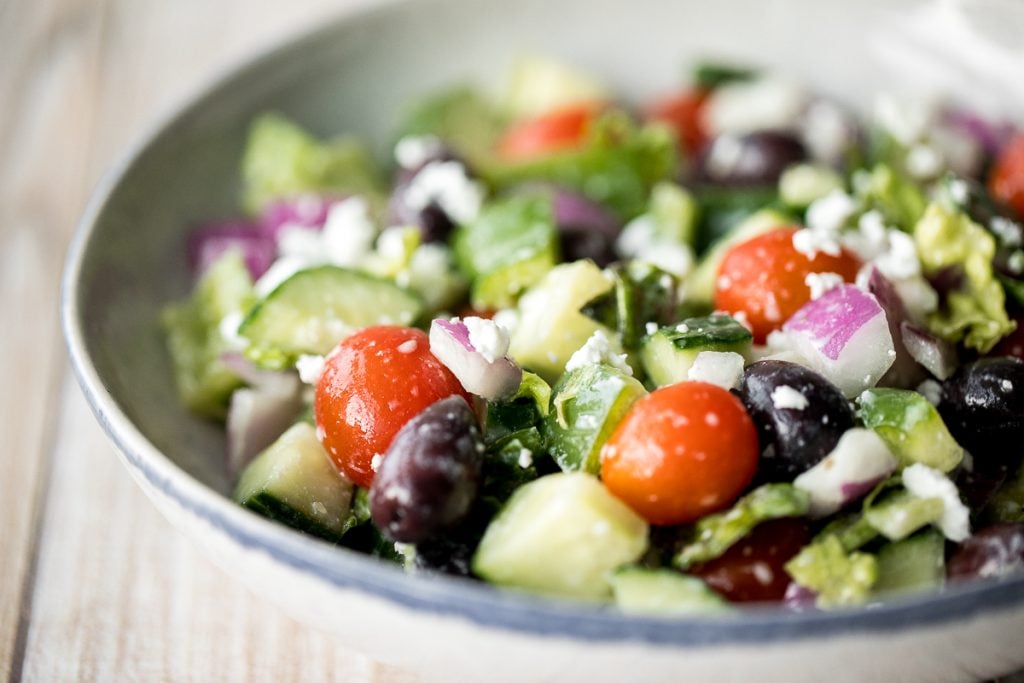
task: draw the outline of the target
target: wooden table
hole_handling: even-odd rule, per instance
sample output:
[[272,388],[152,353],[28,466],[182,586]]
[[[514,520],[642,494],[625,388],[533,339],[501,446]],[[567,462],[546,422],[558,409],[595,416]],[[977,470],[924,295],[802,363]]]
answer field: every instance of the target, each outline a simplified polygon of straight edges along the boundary
[[0,681],[319,681],[372,682],[414,681],[414,677],[378,665],[283,615],[228,579],[164,521],[131,480],[90,413],[69,370],[58,320],[59,278],[69,239],[89,193],[114,158],[159,112],[185,97],[214,70],[241,59],[255,48],[351,7],[356,0],[0,0],[0,321],[0,369]]

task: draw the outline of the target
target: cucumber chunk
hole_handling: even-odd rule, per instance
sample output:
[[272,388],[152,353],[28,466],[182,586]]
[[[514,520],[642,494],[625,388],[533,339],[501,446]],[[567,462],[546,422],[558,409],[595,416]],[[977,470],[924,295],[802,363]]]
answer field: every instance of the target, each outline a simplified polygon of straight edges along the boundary
[[300,354],[328,354],[342,338],[357,329],[373,325],[411,325],[421,314],[424,306],[417,296],[391,282],[358,271],[327,265],[300,271],[283,282],[252,309],[239,328],[239,334],[249,339],[252,344],[248,352],[252,359],[265,366],[286,367]]
[[243,472],[233,495],[236,502],[262,515],[302,531],[330,540],[338,540],[346,530],[353,491],[353,484],[339,474],[316,437],[315,430],[309,423],[300,422],[290,428],[248,466]]
[[588,74],[577,70],[572,67],[548,58],[536,56],[526,56],[518,59],[513,66],[504,103],[507,110],[517,117],[534,117],[562,107],[580,103],[606,101],[611,99],[609,91],[598,81]]
[[648,544],[648,524],[593,477],[582,473],[560,473],[543,477],[519,488],[488,527],[474,556],[472,566],[474,573],[492,583],[517,588],[584,599],[605,599],[611,595],[610,572],[616,568],[635,561],[645,552]]
[[878,565],[878,579],[873,589],[874,595],[887,595],[918,592],[934,589],[944,584],[945,573],[945,539],[941,533],[935,530],[928,530],[904,540],[888,544],[881,549],[877,555]]
[[941,498],[917,498],[903,490],[887,497],[881,502],[871,506],[864,513],[864,518],[871,526],[888,539],[896,541],[906,538],[922,527],[940,521],[945,507]]
[[525,368],[531,370],[549,382],[557,380],[571,356],[598,330],[607,329],[579,312],[586,303],[609,290],[612,284],[592,261],[581,260],[560,265],[551,270],[544,279],[523,296],[519,303],[520,321],[510,340],[510,355]]
[[648,393],[639,381],[618,369],[602,364],[593,364],[577,368],[564,374],[552,391],[552,408],[543,422],[543,431],[552,457],[564,471],[582,471],[596,475],[600,468],[599,451],[634,402]]
[[613,574],[611,580],[616,605],[622,611],[629,614],[660,615],[704,614],[730,610],[728,602],[706,585],[701,579],[666,569],[651,569],[632,566],[620,569]]
[[732,351],[745,355],[749,352],[753,337],[750,331],[734,319],[726,315],[713,315],[705,317],[689,318],[676,325],[663,327],[645,339],[642,345],[640,355],[641,363],[650,380],[657,386],[663,386],[687,380],[689,371],[698,353],[705,351]]
[[935,407],[921,394],[909,390],[875,388],[864,391],[858,399],[859,408],[858,414],[864,425],[878,433],[904,466],[920,463],[946,473],[954,469],[963,460],[963,450],[952,437]]

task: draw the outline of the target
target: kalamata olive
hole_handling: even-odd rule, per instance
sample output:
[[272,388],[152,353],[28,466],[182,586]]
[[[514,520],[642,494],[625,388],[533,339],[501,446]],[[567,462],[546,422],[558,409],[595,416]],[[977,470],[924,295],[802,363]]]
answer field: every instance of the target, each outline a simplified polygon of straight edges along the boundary
[[799,364],[775,360],[764,360],[752,364],[745,369],[738,393],[757,427],[762,456],[759,467],[759,478],[768,481],[791,480],[819,462],[833,450],[843,433],[855,425],[853,410],[838,388],[817,373]]
[[413,565],[416,569],[434,571],[456,576],[471,576],[470,565],[472,556],[475,550],[475,544],[470,544],[466,539],[449,537],[444,537],[429,539],[416,545]]
[[484,447],[483,440],[474,415],[465,400],[458,396],[451,396],[435,403],[405,424],[395,437],[380,463],[370,491],[370,509],[373,522],[388,537],[398,542],[416,543],[454,526],[465,517],[476,496],[479,487]]
[[799,140],[788,134],[776,131],[759,131],[743,135],[723,134],[714,139],[706,148],[698,163],[697,182],[703,184],[738,186],[762,186],[775,185],[785,168],[807,159],[807,151]]
[[411,206],[407,199],[406,193],[419,172],[430,163],[454,161],[460,163],[467,168],[467,174],[472,175],[463,161],[451,150],[442,146],[426,157],[414,168],[401,168],[396,172],[395,186],[388,204],[388,221],[389,225],[416,226],[420,228],[424,242],[445,242],[456,225],[452,219],[437,202],[432,202],[421,208]]
[[1000,577],[1018,571],[1024,570],[1024,523],[995,525],[977,532],[958,546],[947,563],[947,576],[952,580],[958,580]]
[[622,228],[621,222],[604,207],[578,194],[557,187],[552,194],[552,209],[560,242],[562,257],[567,261],[590,259],[603,267],[615,260],[614,244]]
[[700,576],[708,585],[732,602],[762,602],[782,600],[792,580],[783,566],[808,543],[811,535],[808,524],[800,518],[782,518],[761,523],[752,532],[728,549],[722,556],[691,568],[690,573]]
[[1003,357],[982,359],[961,367],[957,372],[943,383],[939,412],[955,440],[974,456],[976,462],[991,460],[999,461],[1014,460],[1024,451],[1024,362],[1016,358]]

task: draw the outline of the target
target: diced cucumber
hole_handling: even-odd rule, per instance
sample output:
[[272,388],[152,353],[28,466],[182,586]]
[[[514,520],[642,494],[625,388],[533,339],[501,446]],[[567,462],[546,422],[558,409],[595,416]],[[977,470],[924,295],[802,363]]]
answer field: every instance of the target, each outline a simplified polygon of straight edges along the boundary
[[286,367],[300,354],[328,354],[340,340],[357,329],[373,325],[411,325],[422,313],[422,303],[416,295],[399,287],[392,282],[357,271],[333,266],[320,266],[296,273],[282,283],[253,308],[240,327],[239,333],[252,342],[248,352],[255,361],[267,366]]
[[539,281],[558,262],[558,248],[550,197],[544,196],[515,196],[493,202],[484,209],[478,218],[469,225],[461,226],[454,239],[454,249],[459,266],[473,279],[471,295],[473,305],[478,308],[504,308],[514,305],[522,291]]
[[699,206],[691,193],[674,182],[663,181],[656,184],[652,189],[648,212],[654,224],[657,237],[692,246],[695,244]]
[[161,321],[167,333],[167,344],[174,366],[177,389],[182,401],[190,410],[209,417],[222,418],[226,415],[228,400],[232,392],[242,384],[240,378],[223,363],[221,356],[229,347],[220,330],[221,321],[229,314],[241,315],[251,305],[254,298],[252,281],[242,256],[238,251],[231,250],[218,259],[203,275],[189,300],[169,306],[162,312]]
[[589,302],[582,308],[582,312],[588,317],[618,332],[624,348],[629,351],[636,351],[646,332],[648,322],[665,323],[678,319],[677,300],[678,280],[671,274],[645,261],[633,260],[625,263],[614,264],[605,270],[605,274],[613,281],[612,289]]
[[697,522],[693,530],[693,539],[683,547],[673,560],[674,565],[681,569],[719,557],[734,544],[753,530],[759,523],[772,519],[805,515],[809,509],[810,499],[806,493],[790,484],[776,483],[762,485],[740,499],[727,511],[705,516]]
[[860,552],[847,553],[839,539],[833,536],[827,536],[806,546],[785,565],[785,571],[800,585],[817,593],[817,605],[823,608],[861,604],[869,598],[873,586],[877,580],[878,572],[877,560],[873,555]]
[[622,611],[629,614],[658,615],[705,614],[731,610],[728,602],[698,578],[667,569],[653,569],[631,566],[617,570],[611,577],[611,581],[616,605]]
[[787,205],[797,208],[804,209],[816,200],[835,190],[841,190],[843,186],[843,179],[835,170],[828,166],[820,164],[805,163],[792,166],[784,171],[779,180],[779,191],[780,197]]
[[639,381],[618,369],[602,364],[590,364],[565,373],[553,389],[551,409],[543,423],[543,431],[550,453],[558,465],[565,471],[582,471],[596,475],[600,468],[599,452],[602,447],[634,402],[648,393]]
[[710,246],[687,280],[686,287],[687,301],[712,303],[719,268],[726,253],[731,247],[777,228],[785,226],[792,222],[792,218],[778,211],[771,209],[763,209],[752,214]]
[[703,351],[734,352],[748,356],[753,338],[751,332],[737,321],[726,315],[712,315],[707,317],[689,318],[676,325],[663,327],[643,341],[640,353],[641,363],[650,380],[658,387],[686,380],[697,354]]
[[311,425],[301,422],[290,428],[259,456],[243,471],[233,496],[236,502],[265,516],[305,532],[331,540],[338,540],[346,529],[353,492],[353,484],[339,474],[316,437],[315,430]]
[[486,438],[489,444],[513,432],[530,428],[538,424],[549,412],[551,393],[551,387],[542,379],[532,372],[523,372],[522,381],[516,394],[505,400],[487,401]]
[[924,526],[938,521],[943,517],[944,505],[942,498],[918,498],[902,491],[888,496],[880,502],[869,507],[864,513],[865,520],[885,537],[895,541],[902,540]]
[[611,595],[610,572],[620,566],[636,561],[646,550],[648,543],[648,524],[611,493],[594,477],[581,473],[561,473],[545,476],[518,489],[488,527],[473,558],[472,568],[477,575],[491,583],[544,593],[587,599],[605,599]]
[[612,284],[592,261],[581,260],[557,266],[523,296],[519,303],[520,321],[510,340],[510,355],[522,366],[533,371],[549,382],[553,382],[561,375],[568,360],[595,332],[606,328],[582,314],[580,310],[586,303],[610,289]]
[[443,141],[474,166],[486,163],[492,158],[496,141],[507,125],[506,117],[480,92],[470,87],[459,86],[441,91],[414,102],[402,112],[398,129],[400,136],[435,136]]
[[927,530],[901,541],[887,544],[877,553],[878,567],[878,579],[872,591],[877,595],[886,595],[919,592],[933,589],[943,585],[945,574],[945,539],[941,533],[935,530]]
[[557,61],[537,56],[520,57],[513,66],[505,99],[505,106],[515,117],[533,117],[566,106],[578,103],[607,101],[610,97],[608,90],[598,81],[589,75]]
[[919,392],[908,390],[875,388],[867,390],[860,395],[858,415],[865,425],[879,434],[904,466],[916,463],[920,463],[944,472],[952,471],[963,460],[963,450],[952,437],[934,406]]

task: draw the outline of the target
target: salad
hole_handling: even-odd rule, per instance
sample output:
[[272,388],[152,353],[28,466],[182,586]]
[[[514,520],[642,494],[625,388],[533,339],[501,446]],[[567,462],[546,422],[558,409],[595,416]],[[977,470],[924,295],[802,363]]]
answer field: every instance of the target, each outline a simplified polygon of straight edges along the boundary
[[400,112],[391,161],[382,165],[356,137],[319,139],[278,113],[254,120],[242,161],[239,217],[202,223],[189,234],[186,252],[196,278],[192,294],[162,315],[181,399],[191,411],[226,424],[228,466],[238,504],[300,531],[420,571],[445,572],[517,590],[611,604],[634,613],[719,612],[748,601],[824,609],[869,603],[969,579],[1007,576],[1024,566],[1024,132],[950,104],[881,96],[866,118],[774,74],[701,63],[685,88],[638,108],[621,102],[597,79],[544,58],[519,61],[501,97],[467,86],[434,93]]

